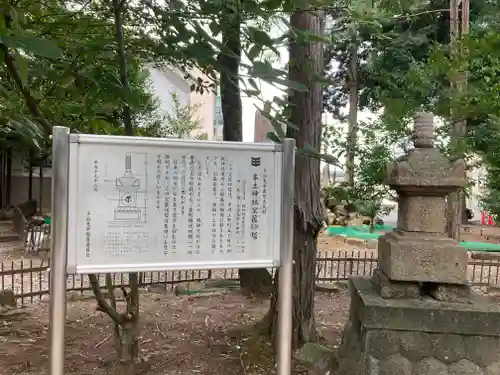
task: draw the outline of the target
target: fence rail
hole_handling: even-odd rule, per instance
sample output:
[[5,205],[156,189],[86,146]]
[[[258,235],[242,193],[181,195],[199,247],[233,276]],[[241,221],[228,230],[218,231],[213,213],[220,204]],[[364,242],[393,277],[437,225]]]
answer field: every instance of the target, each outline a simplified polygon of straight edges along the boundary
[[[5,262],[0,263],[0,291],[9,289],[13,291],[19,304],[31,303],[48,295],[50,285],[49,274],[50,262],[33,259],[28,261],[24,260]],[[351,276],[360,275],[369,276],[377,266],[377,253],[373,251],[319,251],[316,266],[316,282],[327,283],[345,281]],[[140,272],[140,286],[145,287],[155,285],[162,285],[168,288],[173,288],[175,284],[190,281],[201,281],[211,279],[238,279],[238,273],[236,269],[228,269],[224,270],[208,270],[161,272]],[[472,286],[484,286],[500,284],[500,257],[495,255],[479,253],[471,253],[469,261],[468,278]],[[69,274],[67,278],[67,291],[81,293],[92,290],[88,278],[84,275]],[[128,274],[124,273],[112,274],[113,281],[116,286],[128,286]],[[105,275],[101,274],[98,278],[101,287],[105,288]]]

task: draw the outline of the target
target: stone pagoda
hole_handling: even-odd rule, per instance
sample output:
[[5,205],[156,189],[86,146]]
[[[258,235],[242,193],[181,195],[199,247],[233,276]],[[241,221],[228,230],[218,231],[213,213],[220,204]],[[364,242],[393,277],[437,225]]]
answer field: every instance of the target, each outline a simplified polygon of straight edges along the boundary
[[350,278],[351,303],[349,320],[344,330],[339,356],[339,375],[500,375],[500,306],[490,304],[486,298],[472,293],[467,283],[467,251],[454,240],[447,238],[445,232],[445,196],[465,185],[465,167],[462,161],[452,163],[434,147],[434,130],[432,114],[420,113],[414,119],[414,148],[389,166],[387,184],[398,192],[398,227],[392,232],[380,237],[378,244],[379,265],[371,278],[357,277]]

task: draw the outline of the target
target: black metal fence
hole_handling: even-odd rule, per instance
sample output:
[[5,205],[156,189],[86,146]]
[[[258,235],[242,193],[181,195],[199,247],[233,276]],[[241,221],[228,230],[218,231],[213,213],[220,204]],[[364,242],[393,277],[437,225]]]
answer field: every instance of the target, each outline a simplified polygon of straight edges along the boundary
[[[0,291],[9,289],[13,291],[19,304],[23,305],[41,299],[50,294],[50,285],[49,274],[50,262],[37,259],[30,260],[19,260],[0,263]],[[344,281],[355,275],[371,275],[377,264],[377,253],[373,251],[319,251],[316,268],[316,281],[322,283],[328,283]],[[228,269],[224,270],[207,270],[164,272],[140,272],[140,283],[141,287],[156,285],[162,285],[166,288],[173,288],[177,283],[215,279],[238,279],[238,273],[236,269]],[[500,284],[500,257],[485,253],[472,253],[469,260],[468,277],[472,286],[484,286]],[[67,292],[82,293],[92,290],[87,275],[68,275],[67,282]],[[124,273],[111,275],[116,286],[128,286],[128,274]],[[105,288],[105,275],[98,275],[101,287]]]

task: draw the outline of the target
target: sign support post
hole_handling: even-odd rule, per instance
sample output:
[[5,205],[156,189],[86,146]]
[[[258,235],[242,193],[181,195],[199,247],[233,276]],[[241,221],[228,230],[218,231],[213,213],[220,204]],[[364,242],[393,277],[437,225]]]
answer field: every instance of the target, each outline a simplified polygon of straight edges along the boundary
[[50,375],[64,375],[65,349],[65,330],[67,303],[66,281],[68,209],[69,155],[69,128],[63,127],[53,127],[52,150],[52,230],[50,276]]
[[[198,269],[279,267],[277,362],[278,375],[291,375],[292,363],[294,195],[295,177],[295,139],[284,139],[281,145],[228,142],[185,141],[168,139],[87,135],[71,135],[67,127],[54,127],[52,142],[52,232],[50,275],[50,375],[64,375],[65,359],[65,328],[67,308],[67,274],[163,271]],[[125,159],[125,171],[105,180],[101,171],[114,171],[122,167]],[[206,242],[211,240],[211,250],[204,251]],[[130,222],[137,228],[130,234]],[[184,254],[178,249],[187,249]]]
[[294,194],[295,174],[295,140],[287,138],[283,140],[283,168],[282,191],[282,209],[281,254],[281,263],[279,271],[278,314],[278,348],[277,375],[291,375],[292,360],[291,356],[292,350],[293,282],[293,244],[294,210],[295,192]]

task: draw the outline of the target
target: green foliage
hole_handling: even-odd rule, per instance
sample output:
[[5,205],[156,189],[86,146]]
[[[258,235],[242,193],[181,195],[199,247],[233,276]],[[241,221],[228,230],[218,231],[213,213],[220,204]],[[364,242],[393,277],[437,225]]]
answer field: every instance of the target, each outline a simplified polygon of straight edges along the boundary
[[392,153],[387,144],[374,144],[373,146],[362,149],[360,153],[362,162],[358,165],[356,176],[359,183],[365,186],[383,186],[387,176],[387,164],[394,159]]
[[[381,194],[392,195],[392,193],[384,183],[386,176],[386,168],[388,163],[394,160],[393,147],[402,149],[406,144],[407,138],[395,137],[392,132],[384,128],[384,124],[379,121],[366,122],[359,123],[359,142],[355,150],[355,155],[358,161],[355,172],[355,178],[358,187],[370,187],[370,189],[380,191]],[[332,149],[334,157],[340,158],[345,155],[347,147],[346,136],[334,125],[324,126],[323,137],[323,147],[326,149]]]
[[[358,47],[358,85],[360,92],[360,109],[381,110],[380,122],[386,134],[380,145],[370,146],[368,150],[358,150],[357,158],[362,160],[357,174],[360,181],[379,183],[383,175],[380,162],[387,157],[385,146],[407,138],[409,125],[415,111],[428,110],[446,121],[438,130],[442,150],[449,155],[460,153],[479,155],[488,172],[487,192],[482,202],[492,212],[499,213],[500,182],[497,178],[500,170],[500,156],[497,151],[500,140],[500,86],[500,49],[499,24],[500,5],[498,1],[476,1],[470,3],[470,36],[459,41],[455,47],[461,53],[450,57],[449,34],[449,2],[441,0],[432,2],[420,2],[398,8],[388,1],[371,3],[376,12],[366,12],[364,17],[352,11],[352,6],[346,10],[332,14],[337,23],[331,31],[331,45],[326,55],[328,64],[339,67],[331,76],[332,84],[327,87],[324,98],[325,108],[339,118],[343,118],[343,114],[338,109],[346,106],[348,98],[348,68],[349,48],[355,40]],[[449,135],[451,120],[467,119],[467,136],[460,139],[451,139],[445,135]],[[463,75],[463,71],[468,71],[467,78],[468,83],[464,90],[460,91],[450,87],[450,83]]]
[[384,204],[385,192],[377,187],[362,184],[364,183],[355,182],[352,186],[346,183],[342,183],[335,186],[330,186],[325,189],[326,198],[331,206],[336,205],[343,204],[345,209],[350,212],[358,212],[360,215],[369,217],[371,220],[371,227],[373,229],[375,217],[380,216],[387,215],[390,211],[394,209],[394,205]]
[[[27,51],[16,55],[16,65],[24,85],[28,88],[39,108],[38,118],[45,118],[44,124],[71,126],[75,131],[121,134],[121,114],[119,110],[124,104],[131,108],[137,132],[152,134],[160,130],[159,118],[152,114],[156,106],[144,85],[143,63],[148,62],[162,63],[167,62],[183,69],[187,77],[194,79],[193,89],[201,93],[213,89],[220,73],[228,70],[221,57],[233,54],[219,39],[223,25],[221,15],[230,12],[243,20],[240,29],[241,41],[249,61],[240,61],[240,72],[235,79],[242,81],[242,94],[262,99],[261,91],[255,81],[260,79],[285,89],[306,90],[302,85],[288,80],[288,69],[272,67],[267,56],[279,55],[278,48],[287,44],[289,31],[275,39],[259,26],[272,20],[286,26],[301,43],[323,38],[300,30],[291,30],[284,11],[300,5],[281,0],[256,3],[235,1],[198,2],[176,1],[174,6],[145,0],[125,4],[124,12],[125,36],[129,76],[131,91],[124,94],[119,82],[115,58],[115,46],[112,13],[108,2],[76,0],[70,5],[64,2],[33,3],[26,0],[20,0],[9,12],[15,14],[15,27],[6,23],[4,17],[0,23],[2,39],[12,51]],[[294,126],[284,113],[284,102],[277,98],[262,102],[273,123]],[[1,86],[2,97],[9,98],[8,113],[27,112],[18,89]],[[305,145],[303,153],[332,162],[336,161]],[[193,76],[191,72],[195,66],[208,76],[208,81]],[[284,138],[277,132],[278,139]]]
[[[107,7],[103,7],[97,2],[82,12],[77,3],[71,9],[63,3],[48,3],[44,5],[21,0],[10,13],[15,12],[18,23],[13,23],[2,35],[2,41],[9,51],[16,56],[15,63],[22,77],[23,84],[34,99],[38,109],[49,124],[68,126],[77,132],[105,134],[123,134],[122,116],[121,111],[124,96],[119,77],[115,54],[114,29]],[[125,96],[126,105],[132,109],[134,126],[140,129],[139,133],[146,135],[157,135],[162,122],[157,113],[157,103],[150,92],[148,71],[142,65],[146,61],[135,56],[137,38],[141,35],[127,34],[127,46],[131,54],[127,61],[130,85],[130,92]],[[25,106],[25,98],[22,92],[11,80],[12,72],[3,69],[0,82],[5,83],[0,102],[3,115],[13,119],[21,113],[27,121],[34,113]],[[19,38],[19,33],[28,34],[30,37]]]
[[382,216],[386,215],[390,213],[390,211],[394,209],[394,205],[384,204],[381,197],[377,196],[372,198],[355,201],[354,205],[356,206],[357,210],[361,215],[369,217],[373,221],[376,216]]
[[[193,133],[201,128],[201,120],[195,115],[200,106],[198,103],[191,105],[182,105],[179,100],[178,95],[172,92],[171,97],[173,106],[172,112],[167,114],[165,118],[165,124],[162,136],[180,138],[184,139],[191,138]],[[199,139],[200,135],[195,135],[195,138]]]
[[483,209],[495,217],[497,221],[500,217],[500,189],[497,187],[500,186],[500,181],[498,177],[500,173],[500,170],[493,168],[489,168],[487,179],[486,192],[481,198],[482,209]]
[[[275,129],[275,135],[269,138],[279,142],[284,138],[283,125],[296,129],[296,124],[290,121],[287,110],[289,103],[277,96],[271,100],[264,100],[258,81],[261,80],[286,91],[290,90],[303,91],[308,90],[303,84],[289,80],[287,67],[279,68],[272,66],[268,57],[279,55],[279,48],[287,45],[291,36],[301,43],[324,40],[323,36],[313,35],[305,30],[291,29],[285,9],[324,6],[322,1],[307,2],[297,1],[290,2],[282,0],[258,2],[251,2],[236,0],[228,1],[200,2],[179,1],[181,12],[170,12],[166,6],[148,5],[155,15],[150,21],[160,33],[163,43],[170,50],[175,50],[180,56],[190,56],[195,65],[203,71],[212,81],[217,82],[217,74],[227,73],[229,69],[224,64],[226,56],[239,59],[235,52],[221,42],[221,34],[232,32],[227,24],[228,20],[236,29],[234,33],[239,35],[243,54],[247,59],[239,60],[239,74],[232,79],[239,82],[242,95],[258,99],[262,102],[262,113],[270,119]],[[323,154],[306,144],[297,151],[303,154],[321,159],[331,163],[337,163],[336,159],[327,154]],[[275,37],[259,26],[270,22],[278,23],[284,26],[283,36]],[[303,64],[304,73],[308,73],[311,68]],[[168,31],[163,25],[169,25]]]
[[[354,204],[354,202],[363,198],[365,193],[364,189],[360,185],[356,184],[352,186],[345,183],[340,183],[340,184],[332,186],[325,188],[326,199],[330,201],[331,205],[345,204],[349,206]],[[350,210],[354,212],[354,209]]]

